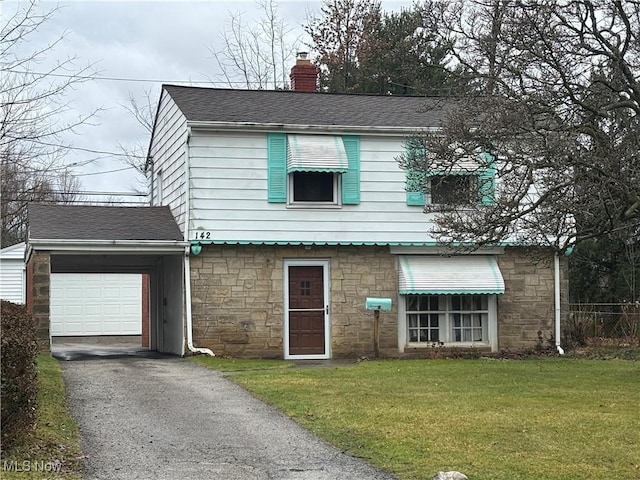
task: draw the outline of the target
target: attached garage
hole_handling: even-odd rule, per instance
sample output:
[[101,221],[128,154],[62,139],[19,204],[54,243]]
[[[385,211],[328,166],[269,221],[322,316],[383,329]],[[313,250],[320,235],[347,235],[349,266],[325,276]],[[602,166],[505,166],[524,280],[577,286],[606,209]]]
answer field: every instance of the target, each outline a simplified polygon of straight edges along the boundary
[[[148,299],[143,299],[143,294],[148,294],[143,281],[144,276],[140,274],[129,274],[57,273],[51,275],[50,295],[51,321],[51,336],[139,336],[143,334],[143,325],[145,336],[142,340],[143,347],[148,345],[148,308],[143,312],[143,304],[148,303]],[[25,303],[25,242],[0,249],[0,298],[16,303]]]
[[99,336],[122,335],[142,335],[142,275],[136,274],[51,273],[50,309],[51,308],[51,336]]
[[[185,348],[185,321],[190,322],[188,297],[185,293],[188,245],[168,207],[119,207],[29,204],[28,209],[29,233],[26,249],[26,306],[36,320],[39,340],[42,350],[49,350],[52,337],[139,335],[148,339],[149,349],[183,356]],[[148,308],[149,320],[146,330],[140,319]],[[186,344],[193,350],[190,327]]]

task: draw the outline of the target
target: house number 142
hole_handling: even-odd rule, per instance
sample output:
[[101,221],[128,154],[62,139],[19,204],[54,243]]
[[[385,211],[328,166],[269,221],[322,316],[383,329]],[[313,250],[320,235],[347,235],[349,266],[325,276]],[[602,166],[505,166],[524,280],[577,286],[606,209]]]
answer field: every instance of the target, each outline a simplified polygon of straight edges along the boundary
[[195,232],[195,239],[198,240],[210,240],[211,238],[211,232],[209,231],[197,231],[199,232]]

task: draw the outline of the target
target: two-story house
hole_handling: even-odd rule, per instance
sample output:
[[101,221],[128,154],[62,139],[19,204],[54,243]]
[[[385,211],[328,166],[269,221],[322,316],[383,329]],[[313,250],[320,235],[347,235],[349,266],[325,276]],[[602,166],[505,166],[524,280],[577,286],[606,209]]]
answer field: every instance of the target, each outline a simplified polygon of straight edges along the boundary
[[[449,187],[454,189],[459,179],[426,196],[421,188],[408,187],[407,176],[395,159],[406,148],[407,137],[419,130],[438,128],[448,103],[438,98],[329,94],[301,90],[315,90],[315,67],[301,58],[292,70],[293,91],[250,91],[165,85],[162,89],[146,165],[152,184],[151,205],[169,205],[191,248],[187,268],[186,313],[192,317],[194,343],[222,355],[302,359],[370,355],[377,352],[385,356],[419,355],[433,348],[463,347],[493,351],[534,347],[541,339],[559,338],[560,299],[567,299],[566,262],[549,251],[548,261],[532,260],[519,245],[500,245],[461,255],[445,256],[429,233],[431,216],[424,211],[425,203],[446,201]],[[392,298],[392,309],[379,314],[364,308],[366,297]]]

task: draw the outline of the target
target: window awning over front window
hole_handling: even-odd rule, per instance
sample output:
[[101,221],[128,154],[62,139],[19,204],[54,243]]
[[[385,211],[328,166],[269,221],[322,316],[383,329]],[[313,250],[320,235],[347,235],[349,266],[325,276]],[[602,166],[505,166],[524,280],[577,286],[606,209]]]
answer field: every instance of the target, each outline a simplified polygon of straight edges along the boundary
[[504,281],[494,256],[478,255],[468,255],[448,257],[433,255],[405,255],[399,257],[399,294],[501,294],[505,292]]
[[328,172],[343,173],[347,171],[349,164],[342,137],[338,136],[324,135],[303,135],[289,134],[287,137],[287,172]]

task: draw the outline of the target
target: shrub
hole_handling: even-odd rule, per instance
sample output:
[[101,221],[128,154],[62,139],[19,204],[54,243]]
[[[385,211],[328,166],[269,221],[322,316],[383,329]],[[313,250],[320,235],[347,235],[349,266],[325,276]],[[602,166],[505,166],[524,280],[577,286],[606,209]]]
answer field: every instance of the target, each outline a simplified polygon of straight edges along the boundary
[[0,392],[1,414],[1,448],[5,451],[9,449],[27,432],[31,431],[35,423],[35,412],[37,391],[36,376],[36,356],[38,352],[36,332],[36,327],[33,317],[27,313],[26,307],[3,300],[0,305],[1,329],[1,381]]

